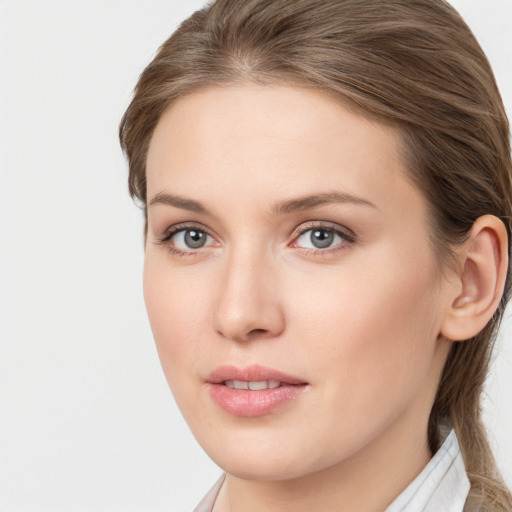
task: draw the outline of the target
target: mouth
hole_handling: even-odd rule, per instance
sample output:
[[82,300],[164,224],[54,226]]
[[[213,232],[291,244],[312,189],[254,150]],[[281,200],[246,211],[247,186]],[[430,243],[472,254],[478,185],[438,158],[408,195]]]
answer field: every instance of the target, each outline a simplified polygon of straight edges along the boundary
[[274,389],[279,387],[283,384],[277,380],[261,381],[254,381],[232,380],[227,380],[221,383],[231,389],[253,391],[261,390],[266,389]]
[[249,385],[256,386],[256,389],[276,388],[283,385],[297,385],[308,384],[305,380],[288,374],[278,370],[258,365],[251,365],[243,368],[239,368],[231,365],[225,365],[217,368],[207,377],[206,382],[213,384],[223,384],[231,388],[238,389],[252,389]]
[[206,381],[213,402],[223,410],[231,415],[241,417],[255,417],[269,414],[287,403],[300,397],[303,392],[309,387],[308,383],[302,379],[292,376],[276,370],[256,365],[242,368],[231,366],[223,366],[218,368],[210,374]]

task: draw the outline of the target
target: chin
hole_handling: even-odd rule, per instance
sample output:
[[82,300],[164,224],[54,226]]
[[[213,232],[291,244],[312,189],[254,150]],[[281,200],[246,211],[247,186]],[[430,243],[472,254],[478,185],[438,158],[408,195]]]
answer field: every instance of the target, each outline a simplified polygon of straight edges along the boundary
[[238,478],[246,480],[271,481],[289,481],[303,476],[309,472],[306,469],[298,466],[297,461],[290,463],[264,460],[245,459],[245,457],[238,457],[238,460],[231,460],[215,461],[225,472]]
[[252,442],[247,442],[247,438],[244,440],[232,438],[227,442],[208,443],[201,445],[211,459],[227,473],[245,480],[276,481],[292,480],[323,469],[323,461],[327,466],[331,461],[318,460],[318,453],[312,453],[304,443],[295,443],[291,440],[280,438],[271,440],[257,434]]

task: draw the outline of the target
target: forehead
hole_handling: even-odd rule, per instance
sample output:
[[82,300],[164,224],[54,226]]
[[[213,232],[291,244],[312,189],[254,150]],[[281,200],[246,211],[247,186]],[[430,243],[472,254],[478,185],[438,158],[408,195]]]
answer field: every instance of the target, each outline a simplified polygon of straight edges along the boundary
[[171,105],[159,121],[150,144],[147,162],[148,197],[168,189],[174,193],[189,196],[191,191],[202,200],[215,201],[214,192],[244,198],[245,204],[252,198],[257,202],[281,199],[285,196],[303,195],[307,192],[336,189],[345,193],[364,195],[373,203],[383,198],[399,200],[412,191],[417,199],[422,200],[418,190],[409,182],[401,153],[401,140],[397,131],[391,127],[361,115],[330,95],[310,89],[282,86],[245,85],[204,89],[181,98]]

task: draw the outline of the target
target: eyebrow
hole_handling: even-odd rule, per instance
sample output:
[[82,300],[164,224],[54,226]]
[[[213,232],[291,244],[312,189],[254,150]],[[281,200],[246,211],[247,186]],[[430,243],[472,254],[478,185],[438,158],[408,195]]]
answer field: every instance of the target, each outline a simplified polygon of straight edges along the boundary
[[[310,195],[283,201],[276,204],[271,210],[272,215],[283,215],[306,210],[319,206],[335,203],[349,203],[359,205],[367,206],[378,209],[373,203],[365,199],[343,192],[334,191],[323,193]],[[210,215],[209,210],[198,201],[167,193],[161,192],[155,195],[149,202],[149,206],[157,204],[162,204],[186,210],[203,215]]]
[[305,196],[277,203],[272,209],[272,213],[276,215],[288,214],[293,212],[302,211],[327,204],[336,203],[348,203],[367,206],[377,209],[376,205],[365,199],[346,193],[335,191],[329,192]]
[[178,208],[183,209],[196,213],[204,215],[208,215],[209,213],[208,209],[199,202],[191,199],[184,198],[180,196],[167,193],[160,192],[153,197],[149,203],[149,207],[156,204],[162,204]]

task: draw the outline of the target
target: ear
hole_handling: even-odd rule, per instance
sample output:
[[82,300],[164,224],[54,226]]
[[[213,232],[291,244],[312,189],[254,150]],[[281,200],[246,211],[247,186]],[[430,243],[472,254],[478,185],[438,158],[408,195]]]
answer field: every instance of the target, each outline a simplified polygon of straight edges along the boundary
[[466,340],[478,334],[490,320],[499,305],[504,289],[508,265],[508,238],[506,229],[502,221],[495,216],[485,215],[476,220],[469,234],[468,238],[458,253],[460,269],[448,309],[443,320],[440,334],[449,340],[458,341]]

